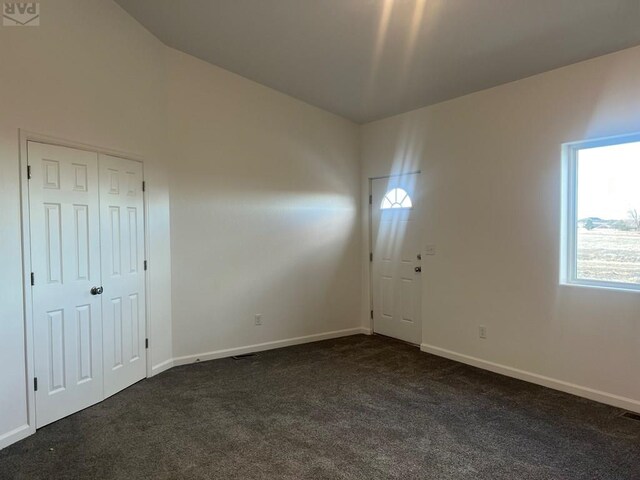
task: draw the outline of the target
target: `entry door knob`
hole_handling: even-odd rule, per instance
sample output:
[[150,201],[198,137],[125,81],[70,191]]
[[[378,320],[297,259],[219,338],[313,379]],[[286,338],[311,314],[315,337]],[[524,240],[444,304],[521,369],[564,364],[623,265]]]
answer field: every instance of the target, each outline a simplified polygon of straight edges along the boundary
[[415,267],[414,269],[416,273],[420,273],[421,271],[421,267],[419,266]]
[[91,288],[90,293],[93,295],[99,295],[103,293],[103,287],[101,286],[97,287],[95,286]]

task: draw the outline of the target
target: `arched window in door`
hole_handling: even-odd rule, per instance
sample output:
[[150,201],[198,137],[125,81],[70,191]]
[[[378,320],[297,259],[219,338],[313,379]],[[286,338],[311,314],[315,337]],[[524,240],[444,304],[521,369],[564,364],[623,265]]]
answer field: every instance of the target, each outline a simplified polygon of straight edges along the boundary
[[404,189],[400,188],[393,188],[386,193],[381,203],[380,209],[384,210],[389,209],[405,209],[412,208],[412,201],[409,195]]

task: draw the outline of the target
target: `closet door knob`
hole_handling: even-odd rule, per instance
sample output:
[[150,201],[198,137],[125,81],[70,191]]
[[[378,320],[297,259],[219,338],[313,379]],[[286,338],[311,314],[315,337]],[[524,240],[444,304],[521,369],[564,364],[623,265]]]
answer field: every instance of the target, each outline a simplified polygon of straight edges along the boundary
[[99,295],[103,293],[103,287],[101,286],[97,287],[95,286],[91,288],[90,293],[93,295]]

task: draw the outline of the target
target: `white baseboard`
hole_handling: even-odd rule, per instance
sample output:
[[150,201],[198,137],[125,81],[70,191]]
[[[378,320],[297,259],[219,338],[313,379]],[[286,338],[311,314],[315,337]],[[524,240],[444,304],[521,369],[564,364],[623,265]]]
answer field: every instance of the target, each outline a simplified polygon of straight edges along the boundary
[[171,357],[170,359],[164,361],[152,367],[151,372],[152,370],[151,376],[154,376],[160,373],[173,367],[174,365],[174,361]]
[[601,391],[541,375],[500,364],[484,360],[431,345],[423,344],[420,347],[422,351],[500,374],[543,386],[627,410],[640,413],[640,401]]
[[0,435],[0,450],[30,435],[34,433],[35,429],[30,427],[28,424],[26,424],[4,434]]
[[193,363],[197,361],[204,361],[257,352],[313,342],[359,334],[370,334],[369,329],[361,327],[334,331],[311,335],[280,340],[245,346],[200,353],[200,354],[177,357],[173,359],[173,366],[183,365]]

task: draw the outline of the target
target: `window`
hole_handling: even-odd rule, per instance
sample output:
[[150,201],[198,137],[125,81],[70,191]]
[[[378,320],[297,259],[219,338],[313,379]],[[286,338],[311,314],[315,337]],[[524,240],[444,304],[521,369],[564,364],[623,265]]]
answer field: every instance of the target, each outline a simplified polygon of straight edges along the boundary
[[408,208],[412,208],[412,203],[411,199],[408,194],[404,189],[400,188],[394,188],[386,193],[381,203],[380,207],[382,210],[391,209]]
[[565,145],[563,229],[562,283],[601,287],[640,290],[640,135],[631,137],[601,140]]

